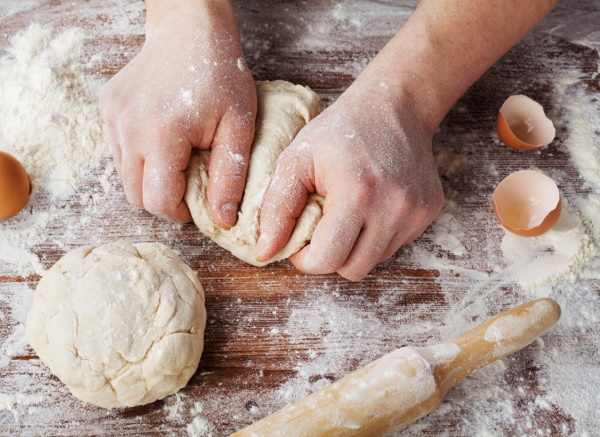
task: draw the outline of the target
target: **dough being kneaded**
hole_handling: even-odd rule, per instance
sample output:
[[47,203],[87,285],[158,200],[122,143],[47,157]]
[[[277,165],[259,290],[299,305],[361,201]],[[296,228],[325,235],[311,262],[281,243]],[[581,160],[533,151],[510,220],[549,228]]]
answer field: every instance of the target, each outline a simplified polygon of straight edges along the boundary
[[41,359],[78,399],[106,408],[129,407],[146,404],[175,393],[186,384],[197,369],[203,347],[203,338],[206,319],[203,290],[194,272],[170,249],[160,243],[144,243],[134,244],[123,241],[96,247],[86,246],[69,252],[44,274],[36,290],[26,325],[26,338]]
[[257,262],[254,255],[255,248],[259,235],[259,220],[262,203],[276,166],[277,158],[305,125],[322,111],[322,104],[316,94],[309,88],[283,81],[256,81],[258,105],[255,136],[252,147],[245,189],[236,225],[227,231],[212,223],[206,195],[210,152],[194,150],[186,171],[186,192],[184,197],[194,220],[201,232],[240,259],[253,265],[260,266],[284,259],[298,251],[310,241],[313,232],[322,215],[323,198],[315,194],[309,196],[306,206],[297,220],[296,225],[286,246],[271,259],[266,262]]

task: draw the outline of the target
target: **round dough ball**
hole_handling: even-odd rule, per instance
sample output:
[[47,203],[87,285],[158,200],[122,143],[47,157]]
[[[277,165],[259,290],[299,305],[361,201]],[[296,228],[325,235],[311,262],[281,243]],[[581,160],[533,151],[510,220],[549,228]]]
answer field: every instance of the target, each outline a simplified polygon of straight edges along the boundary
[[36,290],[26,325],[26,338],[42,360],[78,399],[106,408],[129,407],[146,404],[174,393],[185,386],[197,368],[203,347],[203,337],[206,319],[203,290],[194,272],[170,248],[158,243],[132,243],[122,241],[96,247],[87,246],[69,252],[44,274]]
[[245,189],[236,225],[228,230],[221,229],[211,219],[206,195],[210,152],[206,150],[194,150],[185,173],[187,186],[184,198],[189,208],[194,221],[202,233],[243,261],[258,266],[287,258],[299,250],[309,242],[316,226],[321,218],[324,199],[316,194],[310,195],[303,211],[296,221],[296,225],[286,246],[271,259],[266,262],[257,262],[254,253],[259,234],[259,220],[262,203],[276,166],[277,158],[305,125],[322,111],[322,104],[317,95],[311,89],[285,81],[256,81],[258,105],[255,134],[250,157]]

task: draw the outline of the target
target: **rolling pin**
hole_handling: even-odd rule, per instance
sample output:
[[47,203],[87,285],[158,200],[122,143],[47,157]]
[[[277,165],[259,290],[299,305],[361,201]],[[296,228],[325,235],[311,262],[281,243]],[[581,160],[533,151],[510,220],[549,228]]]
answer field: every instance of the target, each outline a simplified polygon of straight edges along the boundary
[[403,428],[436,409],[453,386],[476,370],[526,346],[556,323],[560,316],[560,307],[553,299],[543,298],[520,305],[504,312],[454,340],[428,347],[406,347],[393,351],[372,363],[263,419],[235,433],[230,437],[278,437],[383,436]]

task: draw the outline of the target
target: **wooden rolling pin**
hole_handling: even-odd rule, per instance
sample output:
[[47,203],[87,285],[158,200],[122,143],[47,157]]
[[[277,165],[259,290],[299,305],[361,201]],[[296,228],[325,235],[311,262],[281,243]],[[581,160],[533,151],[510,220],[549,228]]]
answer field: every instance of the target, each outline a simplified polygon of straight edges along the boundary
[[525,347],[555,324],[560,316],[560,308],[554,300],[545,298],[520,305],[504,312],[454,340],[433,346],[417,348],[405,347],[389,353],[378,360],[263,419],[233,434],[232,437],[305,437],[338,436],[383,436],[403,428],[436,409],[453,386],[479,368]]

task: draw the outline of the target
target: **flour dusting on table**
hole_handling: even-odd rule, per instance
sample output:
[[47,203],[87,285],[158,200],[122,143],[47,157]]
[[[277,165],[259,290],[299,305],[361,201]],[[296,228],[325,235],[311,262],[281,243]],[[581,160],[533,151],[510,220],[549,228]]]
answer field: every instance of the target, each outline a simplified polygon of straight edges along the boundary
[[54,37],[50,28],[34,24],[13,38],[9,53],[0,60],[0,150],[13,154],[23,163],[30,177],[34,194],[43,187],[53,196],[62,196],[75,190],[80,177],[87,166],[109,152],[108,144],[104,139],[104,131],[97,103],[98,83],[85,75],[78,59],[79,49],[84,39],[84,32],[80,29],[68,30]]
[[[218,250],[204,239],[188,245],[185,225],[171,225],[128,206],[111,160],[101,156],[109,152],[96,103],[98,79],[89,74],[98,65],[104,77],[134,56],[130,39],[143,35],[143,1],[108,0],[100,3],[68,2],[59,9],[80,25],[64,32],[35,24],[13,39],[12,47],[0,63],[0,148],[20,157],[34,180],[35,193],[23,213],[0,223],[0,377],[5,388],[0,395],[0,433],[22,423],[22,435],[52,435],[58,422],[68,430],[90,429],[101,422],[136,431],[151,422],[159,434],[173,436],[224,436],[403,346],[429,346],[455,338],[503,309],[540,296],[553,296],[562,307],[562,319],[547,335],[520,352],[477,371],[452,390],[440,408],[396,436],[455,435],[502,436],[507,435],[590,436],[597,432],[600,379],[600,315],[600,260],[596,253],[600,244],[600,102],[597,97],[598,73],[583,73],[581,65],[551,64],[539,77],[542,90],[503,68],[525,52],[539,53],[543,47],[562,43],[565,35],[577,34],[570,62],[576,64],[582,49],[599,51],[600,41],[594,14],[566,4],[490,73],[479,80],[476,96],[504,101],[507,95],[497,95],[496,78],[512,84],[516,93],[532,90],[548,97],[545,108],[559,130],[556,142],[527,156],[506,150],[494,135],[495,107],[485,114],[472,113],[473,95],[461,99],[440,128],[434,146],[447,200],[443,211],[426,233],[375,270],[368,293],[335,277],[290,276],[301,290],[277,301],[285,282],[271,278],[272,269],[253,270],[233,260],[212,265],[209,255]],[[23,324],[38,277],[65,252],[82,244],[100,244],[122,238],[139,241],[160,241],[174,248],[186,261],[219,277],[208,282],[206,303],[221,314],[208,314],[207,339],[214,351],[204,361],[217,367],[201,367],[187,388],[141,412],[107,412],[79,402],[36,360],[23,340]],[[266,33],[251,4],[239,4],[241,31],[248,65],[259,79],[276,79],[273,72],[292,78],[313,78],[330,102],[343,89],[331,89],[332,84],[349,83],[415,7],[358,1],[315,6],[314,20],[295,20],[293,11],[306,18],[305,4],[270,5],[275,11],[288,10]],[[566,202],[558,226],[543,237],[525,239],[506,233],[493,216],[490,197],[495,185],[513,170],[509,160],[525,157],[556,181]],[[0,6],[0,20],[11,20],[46,3],[40,0]],[[249,283],[266,298],[253,301],[247,288],[234,298],[215,297],[211,288],[229,287],[234,291]],[[254,356],[237,356],[239,340],[251,345],[262,336],[273,342]],[[211,385],[211,374],[220,366],[238,369],[241,375],[221,385]],[[565,30],[564,13],[582,24],[577,32]],[[325,50],[334,60],[328,70],[314,59]],[[472,187],[476,173],[489,175],[480,187]],[[439,360],[450,360],[455,350],[440,350]],[[242,281],[228,270],[247,269]],[[411,299],[420,293],[429,293],[425,303]],[[424,270],[429,276],[411,277],[412,270]],[[290,34],[294,44],[277,45]],[[552,61],[551,50],[542,53],[546,62]],[[268,375],[280,384],[264,385]],[[383,15],[389,22],[384,26],[375,21]],[[283,357],[280,348],[292,351]],[[397,276],[382,275],[388,269]]]
[[[100,158],[108,154],[109,150],[97,102],[99,82],[85,74],[80,59],[80,48],[85,36],[83,29],[70,29],[56,35],[51,28],[35,24],[13,37],[8,53],[0,59],[0,149],[17,157],[23,164],[30,177],[32,188],[31,198],[21,214],[3,222],[3,229],[0,235],[0,261],[16,265],[21,274],[44,271],[39,259],[30,249],[45,239],[45,229],[52,220],[64,214],[64,206],[59,200],[77,191],[79,181],[91,164],[97,164]],[[43,197],[50,197],[50,204],[45,208],[39,206]]]

